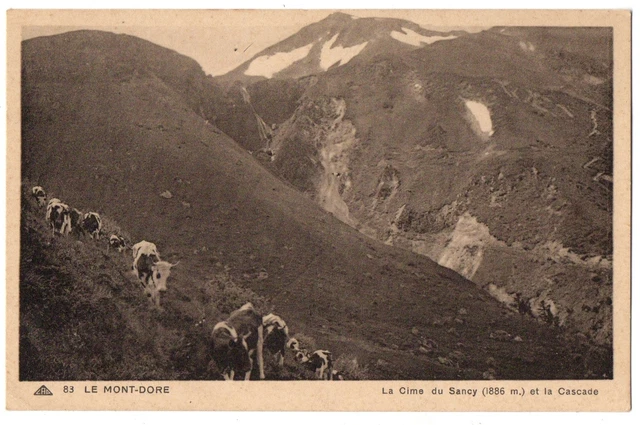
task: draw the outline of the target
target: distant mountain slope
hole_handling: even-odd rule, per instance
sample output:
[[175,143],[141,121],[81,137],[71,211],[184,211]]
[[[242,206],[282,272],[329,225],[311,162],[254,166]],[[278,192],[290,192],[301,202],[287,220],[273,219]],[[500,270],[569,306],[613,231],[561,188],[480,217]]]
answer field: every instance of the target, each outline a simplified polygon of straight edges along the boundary
[[[369,369],[372,379],[481,379],[491,367],[499,379],[611,377],[611,359],[580,345],[574,337],[507,310],[468,280],[422,256],[372,240],[336,219],[290,185],[270,173],[242,148],[206,120],[208,100],[207,78],[191,60],[133,37],[85,31],[23,41],[22,98],[22,179],[42,185],[51,193],[81,209],[91,208],[116,219],[135,241],[143,239],[155,242],[166,260],[179,261],[166,297],[167,308],[190,309],[195,305],[188,293],[226,267],[233,281],[271,300],[294,330],[315,339],[320,347],[354,356]],[[495,338],[498,330],[521,337],[522,342]],[[159,196],[169,190],[172,196]]]
[[319,73],[342,66],[356,58],[370,58],[379,54],[409,51],[423,45],[430,44],[443,40],[454,39],[466,33],[460,31],[444,33],[427,30],[412,22],[400,19],[378,18],[361,18],[343,13],[337,12],[318,22],[307,26],[292,36],[258,53],[251,59],[234,70],[216,79],[230,82],[239,81],[245,84],[267,78],[297,78]]
[[[501,27],[416,48],[359,57],[342,66],[296,80],[269,79],[246,87],[256,114],[275,127],[270,140],[261,140],[251,127],[236,127],[234,136],[244,147],[269,146],[268,166],[342,220],[376,239],[421,253],[477,282],[500,300],[530,315],[567,327],[599,344],[611,344],[612,166],[612,34],[610,28],[529,28]],[[301,96],[278,96],[277,86],[295,88]],[[295,108],[289,119],[282,118]]]

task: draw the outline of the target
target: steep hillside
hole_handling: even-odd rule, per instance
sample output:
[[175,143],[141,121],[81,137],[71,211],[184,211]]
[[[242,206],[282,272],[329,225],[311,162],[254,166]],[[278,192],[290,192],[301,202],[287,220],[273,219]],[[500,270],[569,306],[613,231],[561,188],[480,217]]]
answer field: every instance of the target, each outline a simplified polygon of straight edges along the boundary
[[[23,179],[45,186],[48,192],[81,209],[92,209],[115,219],[136,241],[143,239],[156,242],[164,259],[181,261],[172,276],[166,299],[166,314],[173,316],[199,308],[192,295],[224,269],[235,284],[268,298],[295,331],[314,339],[318,346],[353,357],[368,370],[370,379],[479,379],[494,376],[502,379],[611,377],[611,359],[606,352],[590,349],[573,337],[507,310],[470,281],[422,256],[372,240],[336,219],[294,188],[264,169],[260,163],[203,117],[199,100],[187,96],[207,81],[202,71],[185,66],[192,61],[136,38],[98,32],[77,32],[23,42],[22,120]],[[200,304],[215,303],[225,292],[214,289]],[[168,75],[180,75],[184,68],[191,69],[188,80],[164,78]],[[74,293],[78,287],[64,275],[58,279]],[[51,249],[35,240],[22,249],[32,249]],[[187,332],[173,318],[166,328]],[[81,324],[80,318],[57,316],[54,319]],[[38,332],[27,322],[21,334]],[[80,265],[72,268],[81,280],[84,274]],[[153,377],[173,378],[174,374],[160,372]],[[138,58],[154,56],[149,65]],[[512,335],[503,341],[500,330]],[[114,75],[114,63],[123,71]],[[54,261],[72,261],[65,257]]]
[[[227,318],[230,312],[249,302],[264,314],[275,311],[273,305],[266,299],[235,283],[224,264],[217,264],[209,279],[194,282],[190,285],[174,286],[170,279],[170,290],[175,295],[164,301],[162,310],[156,309],[143,294],[139,281],[130,271],[131,263],[130,252],[107,251],[107,239],[97,241],[80,237],[53,237],[44,220],[44,211],[28,196],[31,185],[23,184],[21,224],[20,291],[20,380],[32,381],[57,380],[216,380],[223,379],[210,355],[209,337],[214,324]],[[265,365],[266,379],[289,380],[313,379],[313,375],[290,355],[285,357],[284,367],[280,368],[267,355]],[[346,379],[367,379],[367,370],[358,365],[357,360],[344,351],[336,358],[335,366]],[[105,234],[117,233],[129,240],[129,235],[114,222],[102,215]],[[314,339],[298,332],[294,335],[309,349],[314,349]],[[297,330],[295,323],[288,322],[292,332]]]
[[[597,344],[611,345],[612,165],[612,33],[608,28],[508,28],[494,29],[413,49],[361,59],[297,82],[308,86],[302,95],[280,111],[295,109],[288,120],[273,116],[277,126],[269,144],[269,167],[346,223],[379,240],[419,252],[473,280],[511,308],[555,325],[564,326]],[[263,82],[251,99],[257,115],[267,114],[275,98],[265,87],[282,81]],[[250,137],[236,136],[241,143]]]

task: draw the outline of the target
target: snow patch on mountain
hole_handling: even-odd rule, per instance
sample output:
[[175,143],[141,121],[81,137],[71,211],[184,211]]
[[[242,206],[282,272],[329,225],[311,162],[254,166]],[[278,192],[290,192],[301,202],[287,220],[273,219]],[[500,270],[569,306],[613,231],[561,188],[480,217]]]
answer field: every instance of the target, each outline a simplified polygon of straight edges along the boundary
[[309,53],[313,46],[313,43],[307,45],[288,52],[279,52],[272,55],[260,56],[252,61],[244,74],[250,76],[263,76],[270,79],[276,73],[288,67],[294,63],[306,57]]
[[321,50],[320,63],[320,67],[325,71],[338,62],[340,66],[346,64],[354,57],[358,55],[366,46],[368,42],[348,47],[337,46],[332,48],[340,33],[337,34],[324,44]]
[[426,44],[430,44],[434,43],[438,41],[455,39],[458,36],[426,36],[418,33],[409,29],[402,27],[403,32],[393,31],[390,33],[391,37],[401,42],[415,46],[419,46],[423,43]]
[[465,104],[472,117],[472,126],[477,133],[484,138],[488,138],[494,134],[490,112],[486,105],[480,102],[469,100],[465,100]]

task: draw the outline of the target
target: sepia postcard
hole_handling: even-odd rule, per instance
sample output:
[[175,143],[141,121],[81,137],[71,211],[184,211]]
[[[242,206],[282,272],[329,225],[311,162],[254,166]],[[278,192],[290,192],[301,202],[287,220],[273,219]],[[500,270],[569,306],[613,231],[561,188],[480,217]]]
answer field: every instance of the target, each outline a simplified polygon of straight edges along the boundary
[[7,137],[7,410],[602,411],[630,410],[631,15],[629,11],[229,10],[12,10],[7,13],[8,132]]

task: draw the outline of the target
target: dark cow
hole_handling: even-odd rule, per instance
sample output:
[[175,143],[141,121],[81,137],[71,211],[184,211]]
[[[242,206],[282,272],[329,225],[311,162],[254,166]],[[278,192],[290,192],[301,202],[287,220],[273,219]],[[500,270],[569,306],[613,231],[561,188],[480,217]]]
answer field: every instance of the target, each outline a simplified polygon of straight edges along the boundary
[[310,370],[314,371],[317,379],[326,380],[333,380],[333,372],[332,374],[333,361],[331,352],[324,350],[316,350],[310,355],[302,352],[302,351],[296,354],[296,359]]
[[100,231],[102,227],[101,219],[99,214],[94,212],[89,212],[84,215],[82,223],[82,227],[85,232],[90,235],[91,238],[98,240],[100,236]]
[[40,186],[36,186],[32,188],[32,196],[36,199],[38,206],[43,207],[46,203],[46,197],[47,199],[46,193],[42,187]]
[[245,336],[239,337],[235,329],[225,322],[220,322],[215,325],[211,335],[212,341],[212,356],[220,372],[225,380],[233,380],[236,372],[241,373],[250,373],[252,367],[248,347]]
[[47,205],[46,220],[50,225],[52,230],[52,235],[58,234],[65,235],[69,233],[71,229],[70,212],[69,206],[65,204],[56,198],[52,198]]
[[69,212],[70,220],[70,227],[72,233],[78,236],[84,233],[84,230],[82,225],[83,221],[83,217],[82,212],[75,208],[71,208]]
[[225,380],[233,380],[235,373],[245,373],[245,380],[249,380],[254,366],[254,357],[257,361],[260,379],[264,379],[263,350],[263,330],[262,317],[255,309],[251,303],[247,303],[239,309],[233,312],[226,321],[216,324],[212,333],[213,357]]
[[283,319],[274,314],[269,314],[263,317],[264,337],[264,345],[267,350],[274,354],[276,362],[277,362],[281,368],[283,365],[286,347],[289,340],[289,334],[288,327]]

